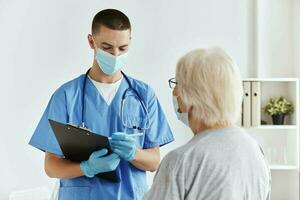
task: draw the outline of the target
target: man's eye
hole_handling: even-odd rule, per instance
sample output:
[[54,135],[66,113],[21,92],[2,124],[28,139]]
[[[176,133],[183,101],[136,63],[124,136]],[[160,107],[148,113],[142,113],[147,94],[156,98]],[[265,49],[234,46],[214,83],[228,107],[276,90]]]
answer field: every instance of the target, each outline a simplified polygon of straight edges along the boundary
[[108,50],[112,48],[110,47],[103,47],[102,46],[103,50]]
[[122,51],[126,51],[128,49],[126,48],[121,48],[118,50]]

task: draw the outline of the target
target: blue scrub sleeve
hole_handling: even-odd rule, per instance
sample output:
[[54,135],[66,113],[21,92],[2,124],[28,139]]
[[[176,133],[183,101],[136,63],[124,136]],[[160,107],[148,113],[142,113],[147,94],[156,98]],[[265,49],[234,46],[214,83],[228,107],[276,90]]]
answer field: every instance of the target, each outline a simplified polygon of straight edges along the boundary
[[162,146],[171,142],[174,141],[174,138],[171,130],[164,113],[160,104],[152,89],[149,89],[148,101],[147,105],[150,121],[150,128],[145,132],[144,149],[158,147]]
[[43,114],[41,119],[38,124],[31,139],[30,140],[29,144],[45,152],[45,151],[48,152],[53,153],[60,156],[63,156],[63,154],[48,121],[48,119],[50,119],[63,123],[67,123],[68,118],[67,114],[67,110],[66,97],[64,90],[60,88],[60,89],[56,90],[54,94],[52,96]]

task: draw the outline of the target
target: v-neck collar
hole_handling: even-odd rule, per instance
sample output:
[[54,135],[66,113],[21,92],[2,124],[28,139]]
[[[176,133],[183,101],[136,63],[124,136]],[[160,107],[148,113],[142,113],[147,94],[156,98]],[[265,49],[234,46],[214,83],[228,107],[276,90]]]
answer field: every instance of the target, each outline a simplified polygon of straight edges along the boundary
[[[110,106],[114,99],[117,93],[119,88],[120,88],[122,81],[124,77],[122,75],[121,79],[120,79],[114,83],[111,84],[107,83],[100,83],[94,80],[89,76],[88,77],[88,78],[92,83],[100,94],[100,95],[107,105],[108,106]],[[112,88],[116,91],[112,91],[114,92],[113,98],[109,100],[105,98],[104,94],[104,90],[103,92],[102,88],[101,84],[103,84],[103,87],[114,87]]]
[[91,80],[87,77],[86,84],[86,90],[84,95],[91,98],[90,101],[93,101],[94,105],[95,105],[97,110],[102,111],[101,114],[104,110],[103,109],[107,110],[108,109],[113,109],[119,113],[120,111],[122,98],[123,94],[125,91],[129,86],[125,78],[126,77],[122,77],[122,80],[118,89],[114,97],[109,105],[107,103],[102,95],[101,95],[96,87]]

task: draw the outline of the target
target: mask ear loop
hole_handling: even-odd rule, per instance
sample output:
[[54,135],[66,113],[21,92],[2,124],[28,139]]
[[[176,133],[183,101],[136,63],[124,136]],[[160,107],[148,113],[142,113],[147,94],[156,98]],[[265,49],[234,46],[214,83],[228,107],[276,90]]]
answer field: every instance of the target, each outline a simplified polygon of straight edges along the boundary
[[91,35],[92,40],[93,42],[94,50],[96,51],[100,50],[100,47],[99,49],[96,43],[95,39],[93,35]]

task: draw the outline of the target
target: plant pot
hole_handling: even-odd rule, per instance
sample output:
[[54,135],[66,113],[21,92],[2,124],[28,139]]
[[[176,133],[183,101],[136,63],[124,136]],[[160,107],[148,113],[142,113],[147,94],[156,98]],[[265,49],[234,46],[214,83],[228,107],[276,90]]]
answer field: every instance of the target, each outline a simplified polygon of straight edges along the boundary
[[283,125],[284,124],[285,114],[278,114],[276,115],[272,115],[273,123],[275,125]]

